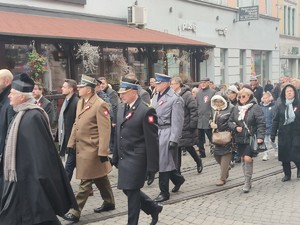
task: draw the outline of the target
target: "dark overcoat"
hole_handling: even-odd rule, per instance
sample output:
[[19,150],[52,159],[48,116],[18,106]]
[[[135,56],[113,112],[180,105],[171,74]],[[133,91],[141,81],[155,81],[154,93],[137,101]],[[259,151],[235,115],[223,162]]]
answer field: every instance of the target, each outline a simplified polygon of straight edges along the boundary
[[[64,156],[66,151],[69,138],[71,134],[72,128],[75,121],[76,115],[77,104],[79,99],[77,95],[77,94],[74,93],[68,101],[68,103],[63,113],[64,129],[64,133],[63,142],[61,146],[60,147],[59,152],[60,156]],[[56,141],[58,141],[58,135],[60,135],[58,130],[57,129],[56,137]]]
[[45,110],[48,115],[51,126],[52,126],[55,120],[55,112],[54,107],[51,101],[50,101],[46,98],[43,96],[42,96],[39,101],[38,104],[41,107]]
[[50,132],[48,123],[44,115],[36,109],[26,111],[20,123],[17,137],[16,158],[16,162],[17,182],[11,182],[5,181],[3,189],[3,195],[0,206],[0,225],[31,225],[41,223],[47,221],[56,221],[56,215],[63,216],[69,209],[73,207],[77,208],[77,204],[73,192],[59,156],[56,149],[52,136]]
[[[273,121],[271,134],[271,138],[275,138],[278,130],[278,160],[284,162],[289,162],[291,161],[300,162],[300,103],[298,98],[298,94],[295,88],[291,85],[286,85],[281,93],[281,102],[276,109]],[[293,122],[287,125],[283,125],[285,120],[285,112],[286,108],[285,101],[286,103],[285,94],[285,90],[287,86],[289,86],[293,88],[295,92],[295,99],[293,103],[293,107],[296,118]]]
[[179,147],[187,147],[192,146],[198,142],[198,133],[197,126],[198,118],[196,102],[195,98],[192,95],[190,91],[189,87],[183,86],[179,94],[182,98],[184,101],[184,121],[182,133],[181,137],[179,141]]
[[139,97],[137,100],[124,117],[124,103],[121,103],[118,108],[117,121],[115,140],[116,144],[113,153],[113,163],[118,164],[118,188],[121,189],[128,190],[139,189],[143,187],[145,182],[146,172],[157,172],[159,168],[159,146],[158,133],[157,118],[155,110],[151,108]]
[[[265,133],[265,120],[263,112],[259,105],[257,103],[255,98],[254,98],[248,103],[253,103],[253,105],[249,108],[245,114],[244,121],[251,133],[252,134],[256,134],[257,139],[263,139],[264,141]],[[234,139],[236,144],[249,144],[250,142],[250,135],[243,122],[243,121],[238,120],[239,115],[239,111],[238,106],[240,105],[236,105],[233,110],[228,121],[228,124],[231,131],[234,132]],[[238,126],[243,128],[242,132],[236,132],[236,127],[239,127]]]

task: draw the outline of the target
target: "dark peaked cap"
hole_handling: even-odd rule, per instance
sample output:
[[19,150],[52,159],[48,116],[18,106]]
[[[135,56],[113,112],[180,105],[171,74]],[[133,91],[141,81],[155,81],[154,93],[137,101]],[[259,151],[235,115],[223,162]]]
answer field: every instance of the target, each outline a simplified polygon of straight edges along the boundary
[[12,83],[12,89],[14,89],[21,92],[32,92],[33,89],[35,84],[33,80],[30,78],[28,74],[24,73],[21,74],[16,76],[15,76]]

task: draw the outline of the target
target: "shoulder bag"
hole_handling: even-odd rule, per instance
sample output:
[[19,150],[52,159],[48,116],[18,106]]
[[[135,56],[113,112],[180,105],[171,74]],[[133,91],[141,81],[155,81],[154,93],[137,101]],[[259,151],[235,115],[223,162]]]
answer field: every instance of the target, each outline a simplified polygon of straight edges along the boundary
[[[229,131],[223,131],[219,132],[215,129],[213,129],[212,132],[212,143],[218,145],[225,145],[230,143],[232,139],[231,132]],[[216,119],[217,111],[214,114],[213,121],[216,125]]]
[[257,143],[257,138],[256,134],[252,134],[249,129],[245,122],[243,120],[244,125],[248,132],[250,136],[250,147],[253,153],[256,154],[263,152],[267,150],[266,144],[264,142],[260,143]]

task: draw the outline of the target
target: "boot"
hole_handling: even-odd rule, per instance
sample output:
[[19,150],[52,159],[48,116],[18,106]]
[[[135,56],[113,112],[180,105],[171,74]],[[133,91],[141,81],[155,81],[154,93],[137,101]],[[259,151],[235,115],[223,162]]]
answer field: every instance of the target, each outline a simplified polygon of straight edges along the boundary
[[251,187],[251,180],[253,172],[253,162],[249,163],[251,162],[245,162],[244,169],[245,167],[245,183],[243,188],[243,192],[246,193],[248,193],[250,191]]
[[291,166],[290,162],[283,162],[282,164],[284,173],[284,177],[280,180],[283,182],[285,182],[291,180]]

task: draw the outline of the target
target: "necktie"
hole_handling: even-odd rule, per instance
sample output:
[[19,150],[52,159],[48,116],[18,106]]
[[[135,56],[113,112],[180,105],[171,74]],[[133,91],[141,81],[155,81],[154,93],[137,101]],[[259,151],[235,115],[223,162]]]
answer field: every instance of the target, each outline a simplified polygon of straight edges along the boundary
[[129,111],[130,107],[128,104],[125,104],[124,116],[126,116],[128,111]]

